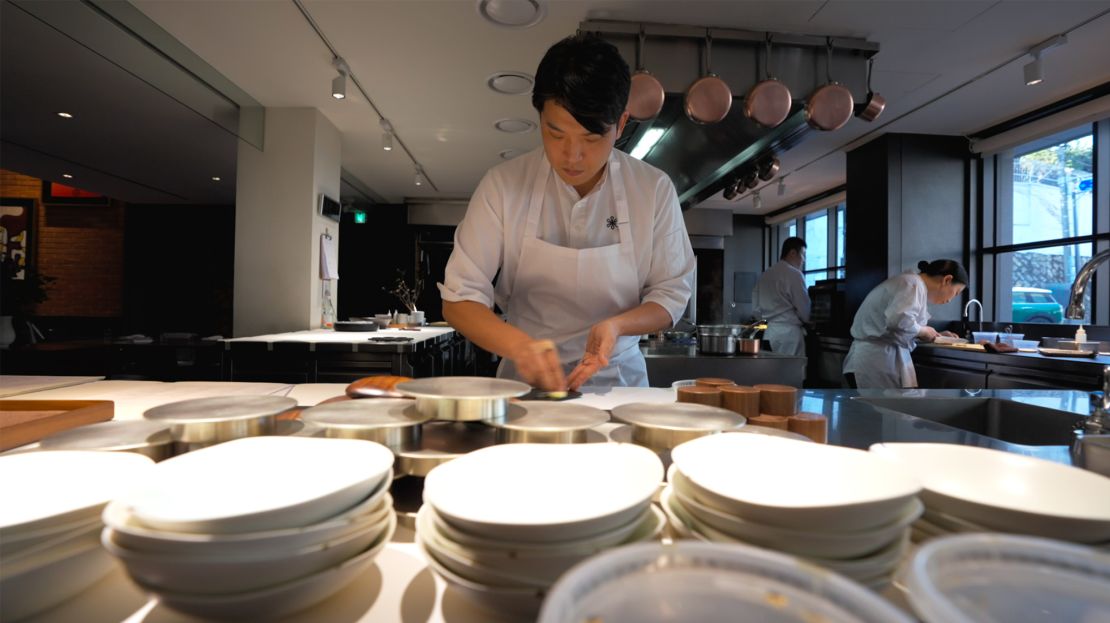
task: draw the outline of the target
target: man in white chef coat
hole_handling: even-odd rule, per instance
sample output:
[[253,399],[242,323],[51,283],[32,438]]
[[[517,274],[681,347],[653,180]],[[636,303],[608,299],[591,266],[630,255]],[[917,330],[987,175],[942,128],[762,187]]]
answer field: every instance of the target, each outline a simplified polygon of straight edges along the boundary
[[753,293],[753,307],[756,313],[768,321],[764,337],[769,342],[772,352],[805,357],[804,326],[809,323],[811,304],[802,270],[805,261],[806,243],[802,238],[790,237],[783,242],[780,261],[765,271],[758,281]]
[[[489,169],[472,196],[465,216],[456,231],[454,247],[440,289],[445,320],[477,345],[504,358],[497,376],[519,379],[546,390],[575,389],[584,384],[607,386],[647,386],[646,364],[638,346],[639,336],[671,327],[681,317],[691,293],[695,261],[672,181],[661,171],[613,148],[628,119],[629,68],[614,46],[594,35],[580,34],[559,41],[547,51],[536,72],[532,101],[538,112],[543,147]],[[491,311],[495,303],[506,313],[506,323]]]

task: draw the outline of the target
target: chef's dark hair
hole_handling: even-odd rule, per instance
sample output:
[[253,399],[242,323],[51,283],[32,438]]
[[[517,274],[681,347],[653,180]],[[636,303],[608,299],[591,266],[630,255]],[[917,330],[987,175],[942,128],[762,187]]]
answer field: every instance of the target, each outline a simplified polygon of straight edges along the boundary
[[952,282],[967,285],[969,281],[967,272],[958,262],[948,259],[940,259],[932,262],[922,261],[918,262],[918,268],[921,273],[931,276],[943,276],[948,275],[952,277]]
[[807,247],[807,245],[804,239],[797,237],[790,237],[783,241],[781,250],[780,259],[785,259],[791,251],[796,251],[800,254],[801,250]]
[[596,34],[579,33],[558,42],[548,49],[537,69],[532,94],[532,105],[541,113],[546,101],[551,100],[568,110],[577,122],[592,133],[603,134],[618,121],[626,108],[631,85],[630,68],[616,48]]

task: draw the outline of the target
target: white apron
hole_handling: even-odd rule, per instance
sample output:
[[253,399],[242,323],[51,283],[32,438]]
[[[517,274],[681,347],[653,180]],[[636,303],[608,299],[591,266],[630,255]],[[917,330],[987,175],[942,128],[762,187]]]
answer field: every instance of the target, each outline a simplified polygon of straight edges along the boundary
[[[538,232],[545,191],[551,168],[544,156],[530,172],[534,182],[527,210],[527,219],[518,266],[505,310],[508,322],[536,339],[550,339],[557,345],[560,362],[568,375],[583,356],[588,332],[598,322],[640,305],[640,285],[629,220],[629,210],[618,161],[610,156],[608,177],[613,189],[620,243],[589,249],[573,249],[552,244],[539,239]],[[640,336],[620,336],[609,357],[609,365],[585,382],[591,386],[648,386],[646,363],[638,346]],[[498,377],[519,378],[513,363],[505,358],[497,371]]]
[[802,327],[785,323],[769,322],[763,337],[769,342],[773,353],[798,356],[802,357],[806,356],[805,347],[804,331]]
[[915,370],[909,349],[893,341],[876,339],[857,339],[853,341],[844,363],[844,373],[854,373],[858,388],[916,388],[918,384]]

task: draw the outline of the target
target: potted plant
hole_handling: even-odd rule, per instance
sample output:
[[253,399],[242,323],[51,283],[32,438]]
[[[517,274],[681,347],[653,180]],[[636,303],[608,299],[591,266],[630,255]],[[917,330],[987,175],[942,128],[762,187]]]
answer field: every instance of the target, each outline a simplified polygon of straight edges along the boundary
[[8,348],[20,335],[20,331],[26,326],[35,306],[47,300],[48,296],[47,287],[56,279],[41,274],[30,268],[22,268],[8,257],[4,257],[0,264],[0,348]]

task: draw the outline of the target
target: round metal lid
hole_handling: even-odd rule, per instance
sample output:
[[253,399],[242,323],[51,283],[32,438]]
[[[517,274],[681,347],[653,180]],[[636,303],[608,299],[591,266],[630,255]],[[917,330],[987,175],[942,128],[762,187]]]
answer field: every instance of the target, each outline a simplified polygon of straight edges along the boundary
[[397,398],[381,398],[343,401],[318,405],[303,411],[300,416],[305,422],[329,429],[364,429],[403,428],[422,424],[432,418],[420,414],[415,408],[415,404],[411,399]]
[[403,394],[419,398],[450,399],[506,399],[520,396],[529,392],[532,388],[524,383],[507,379],[483,377],[432,377],[403,382],[394,388]]
[[44,450],[83,450],[122,451],[173,443],[169,428],[165,423],[145,421],[107,421],[79,427],[51,435],[40,441],[40,448]]
[[609,414],[599,409],[583,405],[544,401],[521,401],[510,405],[503,421],[490,421],[489,425],[503,429],[554,433],[575,431],[589,429],[609,421]]
[[632,425],[668,430],[697,431],[706,431],[713,432],[733,429],[746,423],[746,417],[726,409],[693,403],[630,403],[612,408],[614,418]]
[[142,415],[148,420],[178,424],[227,421],[257,418],[267,416],[274,416],[297,406],[296,399],[279,396],[226,396],[188,400],[167,404],[149,409]]

